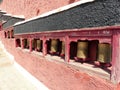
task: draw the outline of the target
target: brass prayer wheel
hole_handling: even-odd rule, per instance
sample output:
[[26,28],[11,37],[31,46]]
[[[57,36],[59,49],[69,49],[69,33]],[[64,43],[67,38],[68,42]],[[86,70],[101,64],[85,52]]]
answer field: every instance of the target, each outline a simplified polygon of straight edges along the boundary
[[6,32],[4,32],[4,35],[6,39],[7,34],[6,36]]
[[10,38],[10,31],[8,31],[8,38]]
[[109,63],[111,60],[111,45],[110,44],[102,43],[103,44],[99,44],[98,47],[98,59],[97,60],[102,63]]
[[27,48],[29,48],[29,39],[27,39]]
[[52,53],[59,51],[58,50],[58,40],[56,39],[52,39],[51,41],[51,45],[50,49]]
[[26,39],[23,40],[24,48],[26,48],[27,43]]
[[35,40],[33,40],[32,43],[32,49],[35,49]]
[[37,39],[39,40],[36,40],[36,47],[39,52],[41,49],[41,40]]
[[84,59],[86,59],[88,56],[88,42],[86,41],[79,41],[77,45],[77,58]]
[[66,42],[62,41],[62,46],[61,55],[65,55],[65,43]]
[[28,39],[24,39],[24,48],[29,48],[29,40]]

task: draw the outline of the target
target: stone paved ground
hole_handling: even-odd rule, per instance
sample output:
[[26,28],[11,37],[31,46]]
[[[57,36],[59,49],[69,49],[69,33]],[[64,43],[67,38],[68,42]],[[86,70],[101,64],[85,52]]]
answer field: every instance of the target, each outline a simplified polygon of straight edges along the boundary
[[48,88],[41,83],[38,84],[40,85],[39,88],[33,83],[35,82],[32,82],[21,73],[15,65],[14,60],[12,60],[6,52],[4,48],[4,47],[0,41],[0,90],[48,90]]

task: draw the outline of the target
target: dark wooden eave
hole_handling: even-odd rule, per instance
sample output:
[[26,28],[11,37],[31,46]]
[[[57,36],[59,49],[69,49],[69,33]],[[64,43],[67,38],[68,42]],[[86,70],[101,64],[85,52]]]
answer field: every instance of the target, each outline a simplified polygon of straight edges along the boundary
[[16,23],[24,20],[24,18],[20,18],[12,16],[3,24],[3,29],[7,28],[14,25]]
[[84,28],[99,27],[106,26],[110,26],[114,25],[119,24],[120,20],[120,13],[118,9],[118,6],[120,9],[120,2],[117,0],[96,0],[93,2],[87,3],[73,7],[63,11],[49,15],[50,16],[41,17],[30,21],[17,25],[14,26],[15,31],[15,34],[30,33],[37,32],[50,31],[65,30],[69,29],[70,30]]

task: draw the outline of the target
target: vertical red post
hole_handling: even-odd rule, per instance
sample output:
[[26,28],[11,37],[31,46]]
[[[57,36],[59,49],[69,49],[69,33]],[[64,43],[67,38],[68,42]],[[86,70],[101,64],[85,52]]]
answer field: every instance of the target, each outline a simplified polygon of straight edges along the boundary
[[47,53],[47,46],[46,39],[47,38],[43,37],[43,55],[44,57]]
[[9,31],[7,31],[7,38],[9,38]]
[[112,66],[111,77],[111,81],[115,83],[119,83],[120,81],[120,67],[119,69],[120,65],[120,33],[115,32],[114,36],[113,34],[112,43]]
[[3,30],[2,23],[0,21],[0,31]]
[[18,47],[17,40],[16,38],[15,41],[15,47]]
[[66,36],[65,39],[65,61],[68,62],[70,61],[70,45],[69,36]]
[[35,40],[34,45],[35,45],[35,49],[33,50],[37,51],[37,39],[33,39]]
[[30,38],[28,39],[30,43],[29,44],[30,49],[29,47],[30,52],[32,52],[32,44],[33,40],[34,39]]
[[9,31],[10,35],[10,38],[12,38],[12,31]]
[[6,32],[4,30],[4,38],[6,38]]
[[6,39],[8,37],[7,32],[5,30],[6,34]]
[[24,49],[24,38],[21,38],[21,48]]

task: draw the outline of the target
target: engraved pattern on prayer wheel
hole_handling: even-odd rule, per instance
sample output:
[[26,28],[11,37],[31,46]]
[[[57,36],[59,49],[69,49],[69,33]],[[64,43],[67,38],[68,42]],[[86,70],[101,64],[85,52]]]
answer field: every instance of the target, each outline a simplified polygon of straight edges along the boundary
[[86,59],[88,56],[88,42],[86,41],[79,41],[77,47],[77,57],[82,59]]
[[98,59],[97,60],[102,63],[109,63],[111,60],[111,45],[110,44],[106,44],[102,43],[104,44],[99,44],[98,47]]

